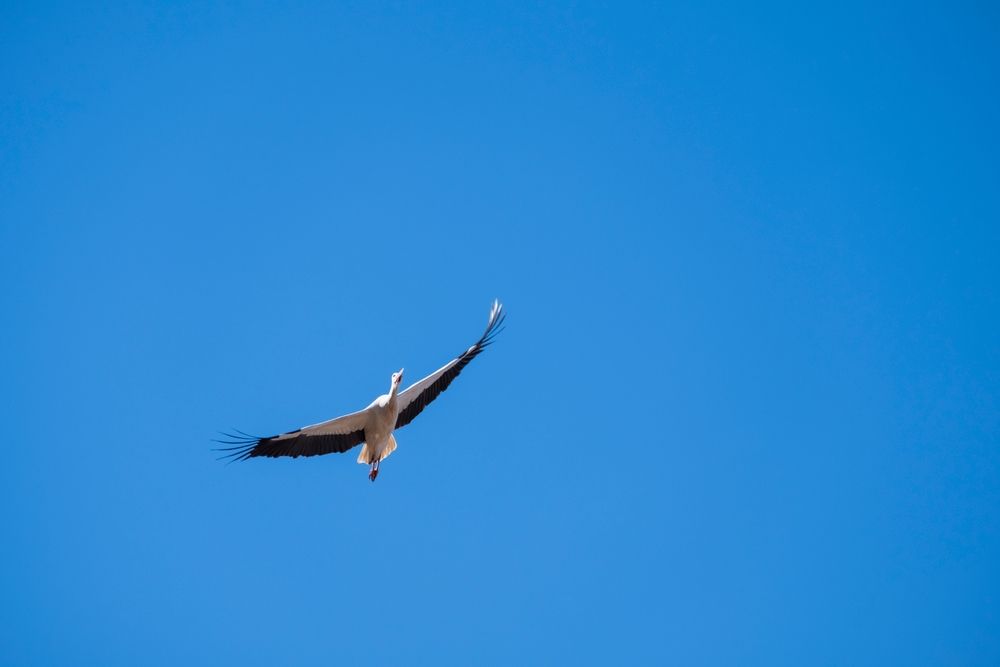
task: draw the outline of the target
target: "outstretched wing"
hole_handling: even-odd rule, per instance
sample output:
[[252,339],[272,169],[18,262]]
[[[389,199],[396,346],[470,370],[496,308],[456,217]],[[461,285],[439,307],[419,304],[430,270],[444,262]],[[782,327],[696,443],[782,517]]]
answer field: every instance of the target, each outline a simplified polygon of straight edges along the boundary
[[239,461],[254,457],[309,456],[345,452],[366,440],[364,430],[369,412],[365,409],[348,415],[279,435],[268,437],[257,437],[240,432],[236,435],[226,434],[227,440],[216,440],[222,444],[233,446],[218,449],[228,453],[221,457]]
[[399,410],[395,428],[401,428],[409,423],[430,403],[449,386],[467,364],[492,342],[501,329],[505,316],[502,305],[496,299],[491,310],[487,327],[481,338],[465,352],[438,370],[409,387],[398,395]]

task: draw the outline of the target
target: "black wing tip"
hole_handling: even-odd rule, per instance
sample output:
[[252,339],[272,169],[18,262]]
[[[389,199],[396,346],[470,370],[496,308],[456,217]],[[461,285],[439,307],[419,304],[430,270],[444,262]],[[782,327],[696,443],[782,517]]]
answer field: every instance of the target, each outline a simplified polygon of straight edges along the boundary
[[241,461],[245,460],[254,456],[254,450],[262,441],[268,439],[263,437],[251,435],[237,429],[231,429],[236,433],[219,432],[226,439],[212,439],[213,442],[230,446],[224,447],[213,448],[212,451],[221,452],[228,452],[217,458],[217,460],[228,460],[228,462]]
[[477,355],[484,349],[493,343],[498,334],[504,330],[505,326],[506,313],[503,309],[503,304],[498,300],[494,300],[487,326],[480,339],[467,351],[458,357],[470,359]]
[[484,347],[492,343],[496,336],[503,330],[503,326],[506,317],[506,313],[503,308],[503,304],[497,299],[495,299],[492,306],[487,327],[478,343],[479,347]]

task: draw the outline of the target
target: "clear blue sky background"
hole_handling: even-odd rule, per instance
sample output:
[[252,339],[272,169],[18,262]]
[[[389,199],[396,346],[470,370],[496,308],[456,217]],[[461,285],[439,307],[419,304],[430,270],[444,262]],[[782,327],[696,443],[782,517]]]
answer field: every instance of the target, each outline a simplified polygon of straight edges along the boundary
[[[998,13],[986,3],[934,3],[904,7],[701,4],[357,3],[279,7],[118,3],[114,9],[21,2],[0,9],[0,275],[4,454],[0,472],[0,663],[5,665],[368,664],[993,665],[1000,663],[1000,298]],[[435,369],[478,337],[495,295],[509,307],[508,330],[400,438],[375,485],[350,455],[221,465],[208,450],[216,430],[282,431],[358,409],[387,388],[390,372],[404,365],[411,380]]]

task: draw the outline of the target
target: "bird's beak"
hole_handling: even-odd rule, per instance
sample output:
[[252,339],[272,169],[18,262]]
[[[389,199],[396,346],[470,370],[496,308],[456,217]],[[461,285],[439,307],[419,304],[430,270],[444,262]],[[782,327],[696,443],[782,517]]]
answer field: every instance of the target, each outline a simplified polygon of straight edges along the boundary
[[401,368],[398,373],[398,379],[401,383],[403,376],[403,371],[405,370]]

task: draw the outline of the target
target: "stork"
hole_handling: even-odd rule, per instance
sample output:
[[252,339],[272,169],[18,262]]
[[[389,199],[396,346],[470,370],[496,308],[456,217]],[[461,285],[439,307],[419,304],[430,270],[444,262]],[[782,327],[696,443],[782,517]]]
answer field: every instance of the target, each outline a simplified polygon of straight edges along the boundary
[[501,330],[505,317],[501,302],[494,300],[486,329],[478,341],[461,354],[439,369],[400,392],[404,369],[392,373],[389,392],[378,397],[364,409],[337,418],[270,437],[253,436],[237,430],[235,434],[222,434],[228,439],[215,441],[230,446],[217,449],[226,453],[221,458],[238,461],[256,457],[309,456],[345,452],[360,444],[364,444],[356,462],[370,466],[368,478],[374,482],[379,472],[380,463],[397,448],[394,431],[408,424],[442,393],[471,361],[490,345]]

